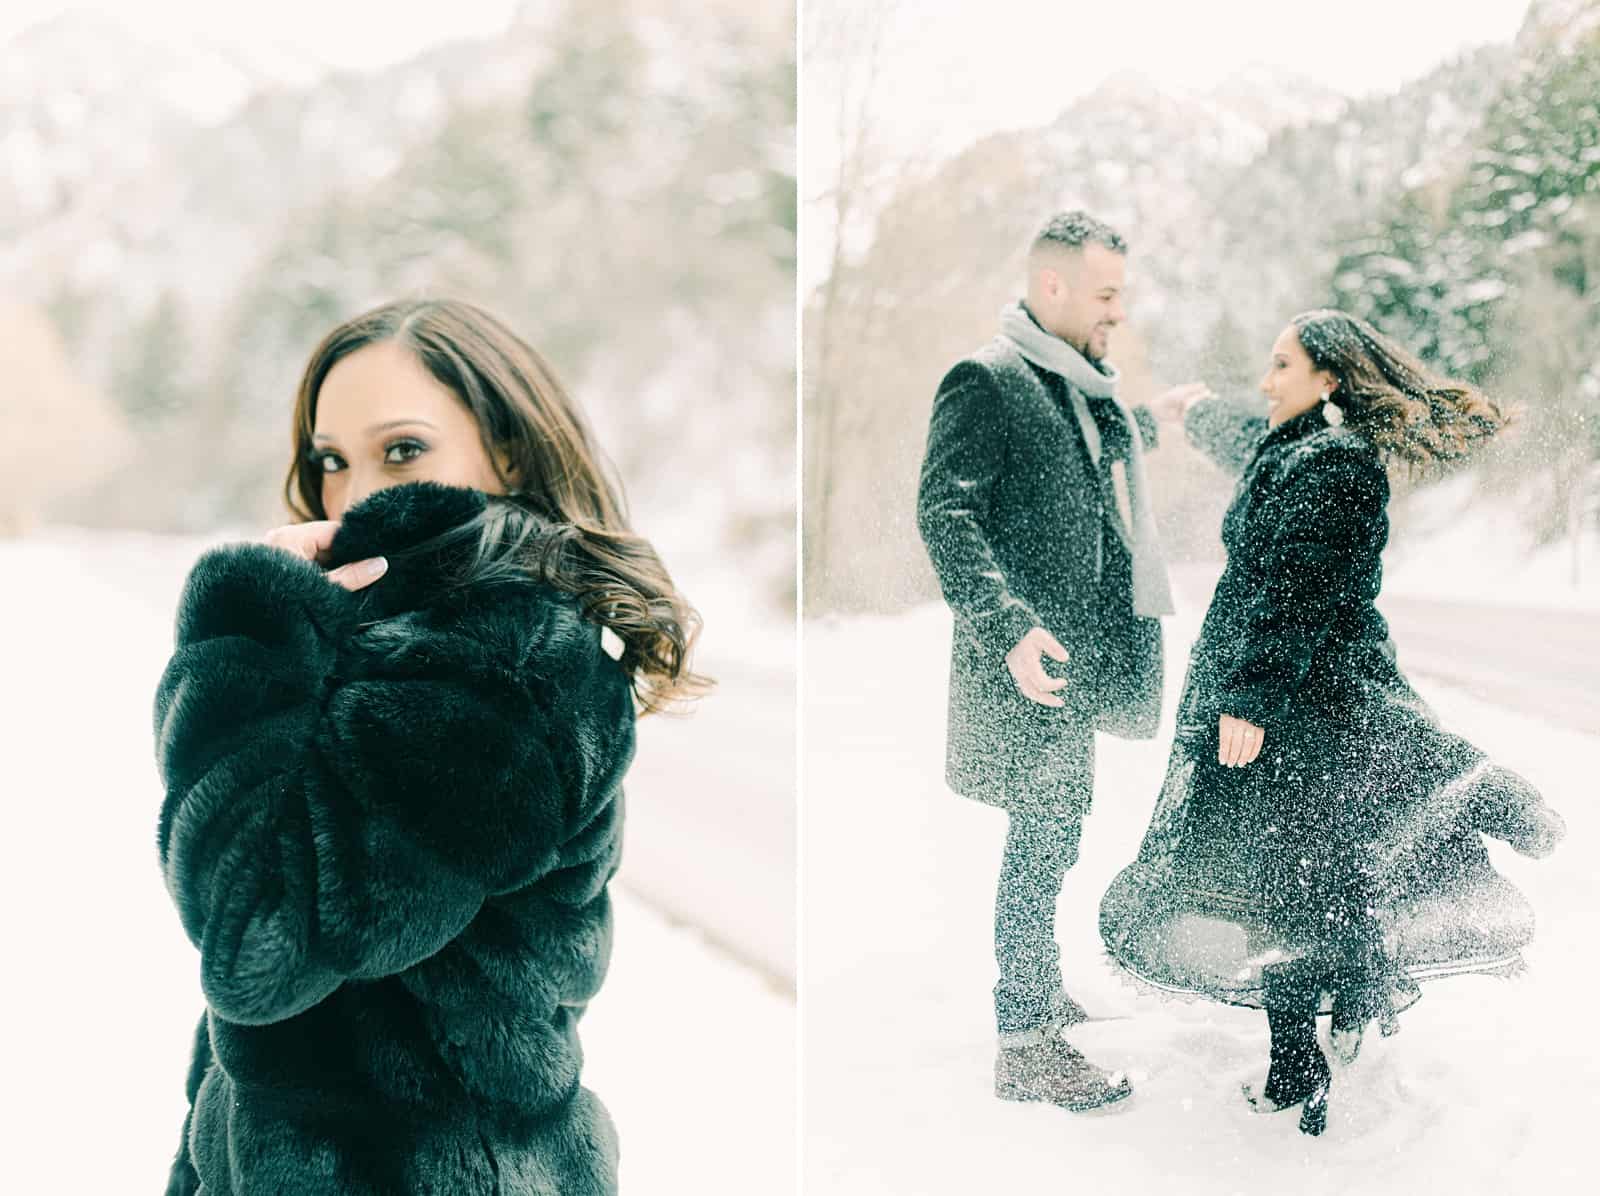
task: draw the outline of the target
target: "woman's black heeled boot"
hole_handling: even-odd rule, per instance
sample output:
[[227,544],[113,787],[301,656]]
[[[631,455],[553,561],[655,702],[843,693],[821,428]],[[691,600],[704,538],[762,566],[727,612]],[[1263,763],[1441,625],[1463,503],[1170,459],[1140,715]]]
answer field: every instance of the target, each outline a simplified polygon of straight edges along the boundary
[[1245,1094],[1255,1112],[1266,1113],[1302,1106],[1299,1128],[1308,1135],[1320,1135],[1325,1129],[1332,1074],[1328,1063],[1317,1044],[1314,1013],[1279,1009],[1269,1007],[1267,1011],[1271,1036],[1271,1049],[1268,1077],[1259,1092],[1246,1085]]

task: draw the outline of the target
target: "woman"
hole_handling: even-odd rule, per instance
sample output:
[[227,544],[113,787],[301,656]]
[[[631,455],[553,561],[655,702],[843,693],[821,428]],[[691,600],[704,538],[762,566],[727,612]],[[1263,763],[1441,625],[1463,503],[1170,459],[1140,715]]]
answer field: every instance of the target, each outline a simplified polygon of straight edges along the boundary
[[[648,543],[632,534],[580,415],[537,354],[489,314],[461,302],[390,303],[335,328],[314,352],[299,387],[286,499],[301,522],[204,554],[188,579],[177,616],[177,647],[156,694],[157,758],[167,791],[158,834],[166,882],[199,955],[208,1011],[198,1030],[188,1086],[191,1105],[168,1193],[528,1193],[596,1194],[616,1191],[617,1145],[606,1110],[579,1082],[581,1055],[574,1024],[602,981],[611,947],[607,884],[619,861],[623,774],[633,755],[635,717],[695,695],[704,684],[688,668],[697,620]],[[621,646],[616,658],[601,647],[603,629]]]
[[1547,855],[1563,832],[1561,821],[1521,777],[1491,764],[1473,746],[1441,729],[1398,669],[1386,623],[1375,607],[1387,534],[1388,458],[1419,468],[1461,457],[1505,426],[1509,415],[1470,386],[1438,378],[1367,323],[1336,310],[1299,314],[1278,337],[1261,388],[1269,401],[1266,421],[1211,398],[1187,406],[1184,425],[1195,442],[1243,474],[1221,529],[1228,559],[1190,658],[1166,780],[1138,859],[1115,879],[1101,905],[1101,934],[1120,965],[1161,988],[1266,1008],[1272,1045],[1266,1083],[1246,1093],[1257,1112],[1302,1107],[1300,1129],[1318,1135],[1324,1126],[1332,1072],[1316,1041],[1315,1017],[1328,1001],[1335,1054],[1353,1060],[1368,1022],[1394,1033],[1397,1013],[1417,998],[1416,978],[1472,971],[1508,973],[1531,934],[1531,914],[1519,893],[1491,869],[1479,832],[1501,837],[1526,855]]

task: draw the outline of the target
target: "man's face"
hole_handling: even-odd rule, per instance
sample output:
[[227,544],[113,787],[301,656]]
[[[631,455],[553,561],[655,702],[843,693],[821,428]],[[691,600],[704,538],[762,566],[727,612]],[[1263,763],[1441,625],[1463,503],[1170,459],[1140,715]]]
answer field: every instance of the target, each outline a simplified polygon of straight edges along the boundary
[[1069,343],[1090,360],[1097,362],[1106,357],[1111,329],[1126,319],[1122,303],[1126,269],[1125,255],[1090,241],[1077,251],[1066,251],[1047,271],[1055,277],[1045,279],[1048,312],[1038,313],[1047,330]]

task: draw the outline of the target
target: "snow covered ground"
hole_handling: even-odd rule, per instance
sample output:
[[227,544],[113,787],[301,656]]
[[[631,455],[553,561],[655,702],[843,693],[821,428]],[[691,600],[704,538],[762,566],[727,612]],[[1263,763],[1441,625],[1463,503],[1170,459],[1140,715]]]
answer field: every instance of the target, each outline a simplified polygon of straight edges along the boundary
[[1072,1041],[1099,1063],[1130,1070],[1136,1094],[1116,1110],[1088,1116],[992,1098],[992,898],[1006,828],[1004,813],[951,796],[941,779],[949,617],[937,604],[894,617],[816,620],[804,626],[801,970],[802,1148],[805,1190],[830,1196],[1066,1191],[1204,1196],[1244,1193],[1562,1193],[1592,1190],[1592,1124],[1600,1065],[1591,1013],[1596,982],[1595,774],[1600,741],[1413,679],[1446,723],[1537,783],[1568,820],[1570,838],[1550,860],[1529,861],[1491,842],[1494,863],[1529,896],[1540,924],[1519,979],[1457,978],[1428,985],[1395,1038],[1371,1040],[1356,1063],[1336,1073],[1327,1134],[1315,1140],[1298,1133],[1295,1116],[1253,1117],[1238,1087],[1265,1074],[1266,1021],[1259,1012],[1167,999],[1129,985],[1104,959],[1095,928],[1098,902],[1113,874],[1135,855],[1163,770],[1181,664],[1202,612],[1188,604],[1168,625],[1168,723],[1151,743],[1099,738],[1096,803],[1060,905],[1059,932],[1068,987],[1092,1012],[1108,1018],[1073,1031]]
[[[156,867],[155,826],[161,795],[152,757],[150,711],[154,687],[171,649],[171,606],[195,545],[160,538],[56,532],[0,546],[0,732],[9,820],[0,867],[0,895],[8,953],[3,990],[10,1152],[8,1191],[159,1191],[180,1130],[190,1034],[201,1006],[195,955],[180,929]],[[616,887],[617,944],[611,976],[584,1020],[585,1082],[604,1099],[621,1129],[625,1191],[738,1194],[789,1191],[794,1167],[794,1004],[769,978],[775,969],[741,965],[680,916],[670,918],[628,886],[630,859]],[[779,693],[766,722],[788,726],[793,699]]]

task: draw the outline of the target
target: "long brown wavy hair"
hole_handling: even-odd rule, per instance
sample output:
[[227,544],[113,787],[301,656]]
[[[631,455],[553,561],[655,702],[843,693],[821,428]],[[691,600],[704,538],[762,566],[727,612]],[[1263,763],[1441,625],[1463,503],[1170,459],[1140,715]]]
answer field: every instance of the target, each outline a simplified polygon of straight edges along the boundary
[[1517,408],[1500,405],[1473,386],[1435,374],[1420,359],[1362,319],[1336,309],[1318,309],[1297,314],[1291,321],[1314,369],[1331,372],[1338,384],[1327,400],[1341,410],[1347,426],[1366,435],[1382,450],[1419,471],[1440,462],[1462,459],[1509,424],[1519,413]]
[[321,495],[322,468],[312,450],[317,402],[324,379],[337,362],[369,344],[392,341],[405,348],[474,415],[485,451],[508,494],[491,500],[473,524],[454,533],[476,537],[476,551],[462,584],[524,572],[578,598],[585,616],[613,632],[622,643],[620,662],[630,679],[641,714],[676,708],[706,692],[712,682],[690,669],[690,657],[702,620],[676,587],[654,548],[629,527],[621,489],[577,408],[542,357],[493,315],[463,300],[425,299],[387,303],[338,325],[314,350],[299,383],[293,421],[293,458],[283,490],[288,507],[300,521],[327,518]]

